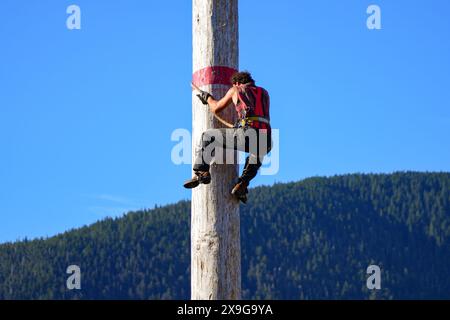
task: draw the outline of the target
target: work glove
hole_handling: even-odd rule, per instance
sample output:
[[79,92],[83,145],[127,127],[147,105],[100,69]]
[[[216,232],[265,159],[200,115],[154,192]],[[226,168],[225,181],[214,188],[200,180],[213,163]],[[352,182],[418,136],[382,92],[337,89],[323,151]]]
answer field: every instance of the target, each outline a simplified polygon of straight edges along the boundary
[[209,97],[212,97],[211,94],[205,91],[200,90],[200,94],[197,94],[197,96],[204,105],[208,105],[208,101],[207,103]]

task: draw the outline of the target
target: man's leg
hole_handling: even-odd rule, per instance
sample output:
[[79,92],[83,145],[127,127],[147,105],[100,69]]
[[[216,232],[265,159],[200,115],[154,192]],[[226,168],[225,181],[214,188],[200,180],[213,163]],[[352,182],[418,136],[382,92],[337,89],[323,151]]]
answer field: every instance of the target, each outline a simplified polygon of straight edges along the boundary
[[219,148],[225,149],[225,145],[226,129],[209,129],[202,133],[199,145],[196,148],[196,157],[193,168],[195,174],[193,178],[189,180],[184,183],[184,187],[189,189],[197,187],[200,184],[210,184],[211,178],[209,171],[210,167],[210,163],[216,149]]
[[262,162],[264,158],[270,151],[272,147],[271,136],[266,130],[257,130],[257,144],[256,148],[251,146],[248,148],[249,155],[246,159],[245,165],[240,180],[246,182],[247,184],[256,176],[259,169],[262,165]]
[[215,156],[215,155],[219,156],[223,150],[227,149],[231,149],[235,148],[233,141],[229,138],[234,136],[233,135],[236,129],[230,129],[223,128],[219,129],[209,129],[203,132],[200,142],[195,151],[196,153],[196,157],[193,169],[196,171],[209,171],[210,163]]
[[247,200],[248,186],[251,180],[256,176],[258,171],[262,164],[264,157],[271,149],[271,140],[270,133],[260,130],[250,129],[246,132],[245,143],[245,151],[249,153],[249,155],[246,159],[242,175],[239,178],[231,193],[241,200],[245,204]]
[[256,176],[258,171],[262,164],[262,159],[260,159],[257,155],[251,154],[246,158],[246,159],[242,175],[238,180],[243,181],[248,184]]
[[242,175],[238,179],[237,183],[233,188],[231,192],[235,196],[244,203],[248,202],[247,201],[248,187],[251,180],[256,176],[258,171],[262,164],[262,162],[255,154],[250,154],[246,159]]

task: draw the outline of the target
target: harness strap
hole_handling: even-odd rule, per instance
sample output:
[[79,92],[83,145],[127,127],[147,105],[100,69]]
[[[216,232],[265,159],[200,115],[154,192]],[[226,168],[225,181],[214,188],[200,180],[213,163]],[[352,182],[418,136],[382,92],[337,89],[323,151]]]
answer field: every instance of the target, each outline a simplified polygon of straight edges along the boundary
[[270,123],[269,119],[265,118],[266,117],[254,116],[249,116],[251,117],[247,117],[243,120],[252,121],[256,121],[267,124],[268,125],[270,125]]
[[238,120],[235,126],[235,128],[239,128],[248,126],[251,122],[255,121],[259,122],[264,123],[270,126],[270,122],[267,118],[256,116],[253,116],[244,118]]

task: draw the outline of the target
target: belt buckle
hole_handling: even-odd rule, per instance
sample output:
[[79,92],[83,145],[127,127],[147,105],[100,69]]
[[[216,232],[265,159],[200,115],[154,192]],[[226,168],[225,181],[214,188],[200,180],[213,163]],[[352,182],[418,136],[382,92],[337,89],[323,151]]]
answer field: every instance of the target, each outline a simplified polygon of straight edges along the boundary
[[245,119],[241,119],[240,123],[241,127],[245,127],[247,123]]

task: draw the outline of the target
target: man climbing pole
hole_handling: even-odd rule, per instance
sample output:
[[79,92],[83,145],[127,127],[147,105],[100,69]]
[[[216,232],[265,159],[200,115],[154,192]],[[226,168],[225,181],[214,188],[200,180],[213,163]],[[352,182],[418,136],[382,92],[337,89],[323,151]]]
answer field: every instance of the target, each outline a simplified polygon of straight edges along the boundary
[[[184,187],[189,189],[194,188],[201,184],[209,184],[211,180],[208,150],[227,149],[232,149],[248,153],[242,175],[238,179],[230,192],[239,200],[246,204],[249,183],[256,176],[265,155],[270,152],[272,146],[269,108],[270,110],[270,100],[268,92],[264,88],[256,86],[251,74],[247,72],[236,72],[231,79],[232,86],[222,99],[217,100],[208,93],[199,89],[193,85],[201,102],[209,107],[210,111],[215,115],[218,120],[231,128],[209,129],[203,132],[201,140],[196,149],[196,158],[193,169],[195,177],[185,182]],[[221,119],[217,114],[229,106],[233,102],[239,119],[234,126]]]

